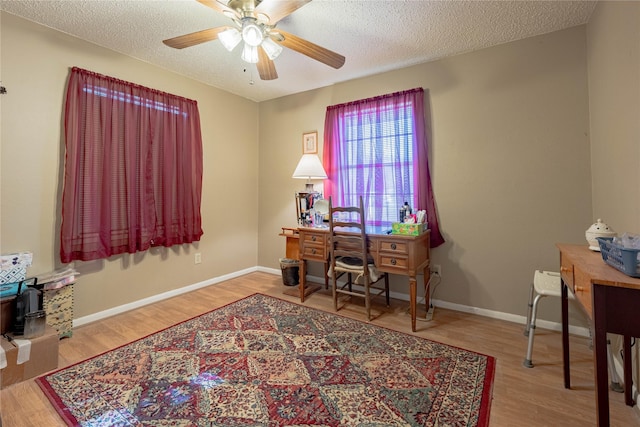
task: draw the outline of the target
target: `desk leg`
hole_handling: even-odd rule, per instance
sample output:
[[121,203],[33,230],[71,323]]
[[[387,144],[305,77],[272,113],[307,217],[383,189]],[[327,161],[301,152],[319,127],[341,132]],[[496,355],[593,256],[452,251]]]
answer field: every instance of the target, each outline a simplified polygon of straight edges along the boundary
[[325,289],[326,291],[329,287],[328,273],[329,269],[329,263],[328,261],[324,263],[324,275]]
[[416,317],[417,283],[415,276],[409,276],[410,292],[410,309],[411,319],[412,331],[416,333]]
[[593,339],[596,398],[597,426],[609,426],[608,374],[608,369],[606,327],[607,322],[606,293],[606,286],[592,285],[593,295],[593,323],[594,335]]
[[306,261],[304,260],[300,260],[299,267],[299,290],[300,302],[304,302],[305,295],[306,281]]
[[[297,292],[293,286],[290,290],[285,290],[283,293],[287,295],[294,296],[299,296],[301,302],[304,302],[306,297],[317,290],[322,289],[320,285],[311,284],[307,284],[306,278],[307,262],[301,259],[299,263],[299,284]],[[325,275],[325,287],[327,283],[328,283]],[[326,263],[325,265],[325,271],[326,269]]]
[[570,377],[569,354],[569,345],[568,322],[568,289],[566,283],[562,279],[561,294],[561,302],[562,324],[562,338],[563,360],[564,382],[564,387],[568,389],[570,388]]

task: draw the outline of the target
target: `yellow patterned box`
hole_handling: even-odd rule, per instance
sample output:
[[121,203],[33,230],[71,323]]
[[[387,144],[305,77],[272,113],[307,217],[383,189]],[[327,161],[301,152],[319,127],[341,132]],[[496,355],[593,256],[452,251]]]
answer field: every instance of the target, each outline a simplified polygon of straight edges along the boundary
[[56,329],[60,338],[71,337],[73,333],[73,283],[58,289],[43,290],[43,307],[47,315],[46,320],[48,324]]
[[420,224],[412,223],[405,223],[393,222],[392,225],[392,234],[403,235],[418,235],[422,233],[427,230],[427,223],[418,223]]

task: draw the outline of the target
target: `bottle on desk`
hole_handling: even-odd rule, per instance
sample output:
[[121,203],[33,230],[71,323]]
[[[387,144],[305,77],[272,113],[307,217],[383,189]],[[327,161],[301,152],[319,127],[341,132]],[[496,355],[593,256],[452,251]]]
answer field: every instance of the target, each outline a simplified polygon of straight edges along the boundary
[[399,222],[404,222],[405,220],[412,212],[411,208],[408,202],[404,202],[404,205],[400,208],[399,215]]

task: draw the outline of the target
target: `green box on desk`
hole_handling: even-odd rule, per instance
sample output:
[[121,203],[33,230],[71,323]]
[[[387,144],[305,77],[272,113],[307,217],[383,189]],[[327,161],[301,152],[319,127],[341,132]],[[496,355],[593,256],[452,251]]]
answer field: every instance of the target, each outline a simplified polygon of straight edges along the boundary
[[427,230],[427,223],[405,223],[394,222],[392,225],[392,234],[403,235],[418,235],[422,233]]

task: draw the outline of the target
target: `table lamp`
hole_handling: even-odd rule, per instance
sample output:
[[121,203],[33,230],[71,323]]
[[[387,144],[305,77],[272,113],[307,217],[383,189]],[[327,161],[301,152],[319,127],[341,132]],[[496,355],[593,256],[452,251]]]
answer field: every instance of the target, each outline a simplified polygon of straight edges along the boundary
[[307,179],[305,191],[310,192],[314,191],[311,179],[326,179],[327,175],[320,160],[316,154],[304,154],[300,160],[292,176],[293,178],[302,179]]

